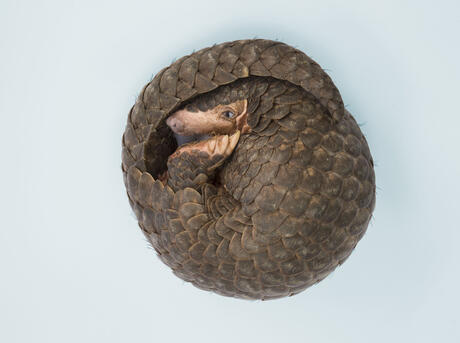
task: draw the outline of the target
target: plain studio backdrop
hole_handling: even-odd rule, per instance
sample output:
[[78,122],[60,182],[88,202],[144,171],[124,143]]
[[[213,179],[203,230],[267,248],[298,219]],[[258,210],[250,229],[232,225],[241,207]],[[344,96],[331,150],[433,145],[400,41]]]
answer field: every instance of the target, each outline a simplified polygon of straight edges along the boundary
[[[459,342],[460,236],[459,206],[460,154],[459,149],[460,5],[455,1],[118,1],[0,1],[1,222],[0,227],[0,342],[435,342]],[[232,299],[201,291],[175,277],[147,244],[129,207],[121,173],[121,139],[128,113],[141,89],[159,70],[184,55],[219,42],[257,37],[283,41],[307,53],[328,72],[340,91],[348,110],[355,116],[367,138],[376,163],[377,201],[375,213],[367,232],[350,258],[324,281],[293,297],[267,302]]]

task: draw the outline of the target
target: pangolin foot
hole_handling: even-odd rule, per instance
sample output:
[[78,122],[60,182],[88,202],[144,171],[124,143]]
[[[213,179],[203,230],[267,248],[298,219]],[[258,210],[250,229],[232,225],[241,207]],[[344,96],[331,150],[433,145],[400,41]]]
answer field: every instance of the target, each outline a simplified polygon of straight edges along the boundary
[[231,135],[217,135],[205,140],[198,142],[189,143],[182,146],[171,155],[168,160],[170,162],[178,158],[182,158],[186,155],[193,156],[198,160],[202,167],[205,167],[208,173],[222,165],[227,158],[231,155],[239,140],[240,136],[240,132],[239,130]]

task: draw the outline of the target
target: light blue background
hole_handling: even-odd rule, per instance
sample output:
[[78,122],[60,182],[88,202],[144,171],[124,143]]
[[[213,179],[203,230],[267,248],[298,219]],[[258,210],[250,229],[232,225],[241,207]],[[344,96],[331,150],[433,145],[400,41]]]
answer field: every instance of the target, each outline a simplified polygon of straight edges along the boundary
[[[459,342],[460,182],[459,104],[460,54],[460,4],[456,1],[162,1],[2,1],[0,5],[0,113],[1,117],[0,330],[0,342],[433,342]],[[345,103],[362,126],[376,163],[377,205],[371,225],[352,256],[326,280],[295,297],[267,302],[251,302],[225,298],[199,290],[175,277],[148,246],[129,208],[120,170],[121,138],[127,115],[139,91],[152,75],[179,57],[215,43],[253,37],[281,40],[306,52],[326,69],[340,90]]]

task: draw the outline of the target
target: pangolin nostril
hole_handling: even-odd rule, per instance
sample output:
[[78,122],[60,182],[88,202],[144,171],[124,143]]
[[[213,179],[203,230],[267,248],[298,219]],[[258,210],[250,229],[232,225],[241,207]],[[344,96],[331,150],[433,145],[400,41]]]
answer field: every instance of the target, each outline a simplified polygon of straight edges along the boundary
[[167,125],[174,131],[176,132],[178,131],[182,131],[183,129],[183,124],[180,120],[176,120],[178,119],[174,117],[169,117],[166,121]]

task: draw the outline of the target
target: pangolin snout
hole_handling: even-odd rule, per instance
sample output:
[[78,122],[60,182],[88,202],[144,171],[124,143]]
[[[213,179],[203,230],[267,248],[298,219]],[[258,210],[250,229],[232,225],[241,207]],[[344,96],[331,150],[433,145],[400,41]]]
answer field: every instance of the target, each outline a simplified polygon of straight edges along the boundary
[[171,116],[166,120],[166,124],[170,127],[172,131],[179,134],[183,132],[184,128],[184,123],[175,116],[173,116],[175,115]]

